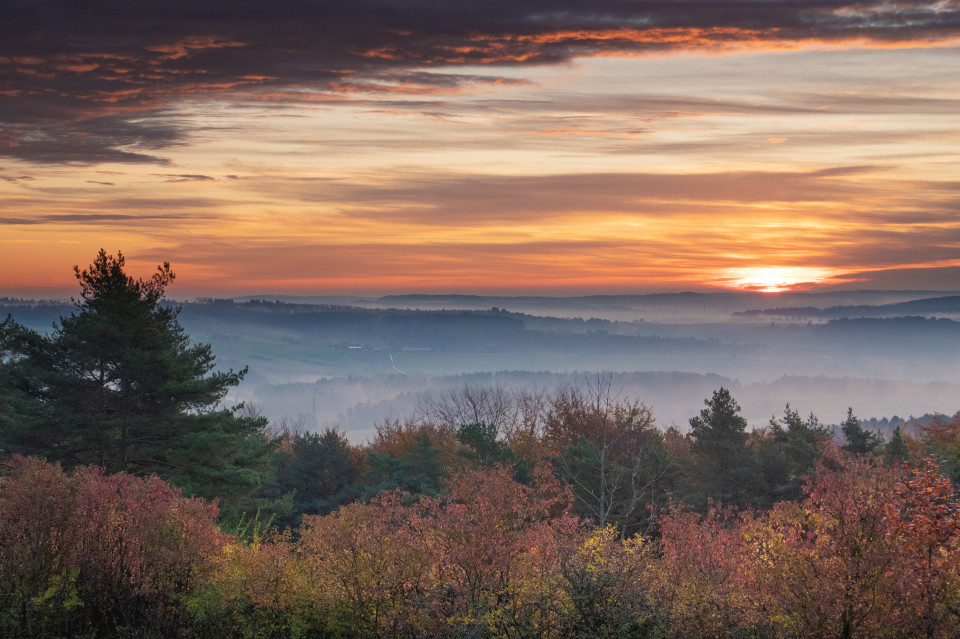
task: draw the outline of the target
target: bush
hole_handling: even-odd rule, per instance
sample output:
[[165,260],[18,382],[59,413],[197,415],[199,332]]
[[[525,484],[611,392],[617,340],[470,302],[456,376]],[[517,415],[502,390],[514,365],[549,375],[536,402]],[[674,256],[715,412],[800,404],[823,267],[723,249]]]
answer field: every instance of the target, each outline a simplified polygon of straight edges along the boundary
[[98,468],[82,467],[69,476],[59,467],[35,458],[14,457],[10,474],[0,479],[0,635],[7,637],[43,637],[116,636],[167,637],[180,633],[188,623],[183,600],[223,545],[224,536],[216,526],[217,507],[199,499],[182,497],[179,491],[154,476],[143,479],[123,473],[108,475]]

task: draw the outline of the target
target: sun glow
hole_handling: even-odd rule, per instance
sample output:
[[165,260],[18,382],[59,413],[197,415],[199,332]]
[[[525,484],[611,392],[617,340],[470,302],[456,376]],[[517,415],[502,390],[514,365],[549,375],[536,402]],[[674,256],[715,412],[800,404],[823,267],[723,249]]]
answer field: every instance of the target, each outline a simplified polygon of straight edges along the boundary
[[836,273],[829,269],[813,267],[742,267],[728,269],[719,281],[723,286],[747,290],[770,293],[783,292],[821,283],[832,278]]

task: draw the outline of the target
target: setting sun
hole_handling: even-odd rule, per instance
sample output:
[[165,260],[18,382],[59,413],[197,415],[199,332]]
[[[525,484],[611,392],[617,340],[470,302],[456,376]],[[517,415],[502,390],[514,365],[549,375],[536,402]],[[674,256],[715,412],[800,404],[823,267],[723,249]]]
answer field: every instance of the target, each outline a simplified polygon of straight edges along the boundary
[[724,277],[720,281],[726,286],[745,290],[772,293],[788,291],[816,284],[821,284],[833,277],[837,274],[829,269],[810,267],[744,267],[728,269]]

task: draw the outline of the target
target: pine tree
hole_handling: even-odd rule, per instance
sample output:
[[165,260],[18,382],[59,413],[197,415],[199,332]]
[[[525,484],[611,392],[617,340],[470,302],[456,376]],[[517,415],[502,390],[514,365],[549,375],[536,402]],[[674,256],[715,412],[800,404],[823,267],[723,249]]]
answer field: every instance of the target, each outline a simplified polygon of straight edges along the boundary
[[809,477],[813,474],[815,463],[821,456],[819,446],[823,440],[829,439],[828,431],[812,412],[805,421],[787,402],[782,418],[771,417],[768,437],[760,439],[758,450],[762,472],[766,484],[767,502],[761,505],[768,507],[774,503],[785,499],[798,500],[803,497],[803,487]]
[[884,447],[884,464],[888,466],[909,460],[911,456],[903,436],[901,427],[897,425],[889,441]]
[[722,387],[703,403],[708,407],[700,411],[700,415],[690,419],[692,445],[690,449],[699,456],[702,463],[693,470],[697,486],[693,498],[702,507],[708,498],[716,499],[727,505],[742,506],[756,501],[759,489],[760,480],[756,456],[747,445],[746,421],[739,413],[741,408],[726,388]]
[[368,469],[363,477],[363,499],[369,499],[384,491],[393,490],[401,490],[415,496],[425,495],[429,496],[440,494],[442,481],[446,473],[439,456],[439,452],[428,433],[422,430],[402,457],[393,457],[385,453],[372,453],[367,456]]
[[235,503],[259,484],[269,447],[261,432],[265,421],[241,416],[221,403],[227,392],[241,381],[247,370],[216,372],[210,345],[192,344],[177,320],[179,309],[163,301],[166,287],[176,278],[168,263],[161,264],[150,280],[135,279],[124,272],[125,259],[119,252],[116,258],[101,250],[89,269],[74,268],[81,290],[74,314],[61,318],[50,336],[38,334],[9,319],[0,326],[5,354],[0,372],[7,409],[0,427],[0,447],[4,452],[39,455],[69,467],[88,464],[102,466],[109,472],[124,471],[139,475],[155,474],[185,488],[188,493]]
[[301,516],[305,514],[325,515],[342,505],[356,500],[361,494],[358,484],[359,470],[352,458],[350,445],[344,433],[327,428],[324,433],[290,433],[277,455],[276,477],[271,487],[278,496],[293,492],[294,516],[277,518],[282,523],[294,526],[299,525]]
[[852,407],[848,408],[847,418],[841,423],[840,427],[845,439],[845,443],[841,448],[849,453],[860,455],[872,453],[877,446],[883,444],[882,437],[877,433],[863,429],[859,419],[852,413]]

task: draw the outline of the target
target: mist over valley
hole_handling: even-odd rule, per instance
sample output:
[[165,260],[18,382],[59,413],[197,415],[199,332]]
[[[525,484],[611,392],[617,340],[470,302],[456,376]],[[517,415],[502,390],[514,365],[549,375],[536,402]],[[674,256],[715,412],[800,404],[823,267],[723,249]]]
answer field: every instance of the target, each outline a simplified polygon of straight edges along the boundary
[[[645,402],[660,426],[683,428],[715,388],[730,387],[752,427],[761,427],[788,402],[803,414],[814,413],[825,423],[839,423],[850,406],[864,419],[957,412],[960,387],[956,380],[960,340],[960,298],[947,292],[854,291],[769,294],[743,292],[567,297],[499,297],[414,295],[378,297],[295,298],[274,296],[181,302],[180,322],[195,342],[210,343],[220,368],[250,368],[247,377],[226,399],[247,402],[271,420],[317,430],[336,426],[358,444],[373,436],[375,423],[412,416],[426,400],[463,387],[499,387],[511,390],[548,393],[562,387],[583,384],[600,373],[608,375],[616,393]],[[69,302],[2,300],[0,313],[38,330],[49,330],[54,320],[73,311]]]

